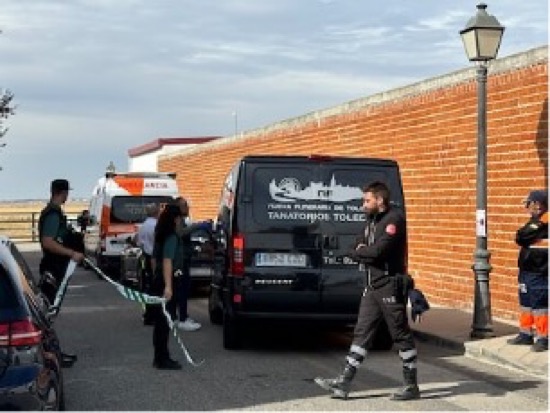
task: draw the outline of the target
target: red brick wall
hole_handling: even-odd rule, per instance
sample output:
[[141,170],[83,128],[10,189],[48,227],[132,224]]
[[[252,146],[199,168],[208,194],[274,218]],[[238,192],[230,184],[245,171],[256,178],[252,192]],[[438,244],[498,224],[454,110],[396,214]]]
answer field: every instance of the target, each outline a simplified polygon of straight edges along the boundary
[[[475,247],[477,100],[477,87],[473,68],[384,94],[352,102],[335,109],[323,111],[209,144],[188,152],[166,156],[159,159],[159,171],[177,171],[180,192],[191,199],[193,218],[214,218],[222,179],[238,157],[249,154],[321,154],[393,158],[399,162],[402,172],[409,227],[409,267],[418,284],[432,303],[466,309],[473,308],[474,275],[471,269]],[[521,202],[530,188],[548,187],[548,86],[547,57],[538,48],[537,59],[533,59],[532,52],[495,62],[490,71],[487,85],[488,239],[492,268],[490,281],[493,316],[514,319],[517,313],[516,260],[518,250],[514,242],[515,231],[527,218]]]

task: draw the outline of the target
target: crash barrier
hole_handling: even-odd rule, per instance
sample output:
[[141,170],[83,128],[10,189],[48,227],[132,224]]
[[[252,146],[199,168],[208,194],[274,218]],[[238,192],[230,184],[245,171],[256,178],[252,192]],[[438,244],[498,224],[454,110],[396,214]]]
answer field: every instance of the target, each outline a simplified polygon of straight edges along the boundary
[[[2,212],[0,215],[0,234],[6,235],[15,242],[38,242],[38,223],[40,212]],[[78,214],[66,214],[68,224],[74,228],[78,230],[77,219]]]
[[[135,290],[120,284],[114,281],[109,277],[88,258],[84,258],[85,263],[100,276],[116,288],[117,291],[125,298],[142,304],[161,305],[164,314],[167,320],[169,328],[185,356],[188,363],[196,367],[202,365],[205,361],[195,362],[178,334],[177,328],[166,308],[166,299],[161,297],[149,295]],[[67,268],[66,272],[55,297],[53,305],[49,308],[49,315],[54,318],[59,312],[69,281],[75,270],[77,262],[71,260]]]

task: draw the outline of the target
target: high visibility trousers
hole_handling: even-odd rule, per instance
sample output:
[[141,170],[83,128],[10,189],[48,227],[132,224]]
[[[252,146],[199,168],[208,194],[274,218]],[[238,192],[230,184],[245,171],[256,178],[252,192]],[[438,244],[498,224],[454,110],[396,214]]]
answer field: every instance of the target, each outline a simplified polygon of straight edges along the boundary
[[547,274],[533,273],[535,272],[520,271],[518,279],[519,289],[519,294],[520,314],[519,319],[520,333],[531,336],[535,333],[537,339],[548,339],[548,278]]

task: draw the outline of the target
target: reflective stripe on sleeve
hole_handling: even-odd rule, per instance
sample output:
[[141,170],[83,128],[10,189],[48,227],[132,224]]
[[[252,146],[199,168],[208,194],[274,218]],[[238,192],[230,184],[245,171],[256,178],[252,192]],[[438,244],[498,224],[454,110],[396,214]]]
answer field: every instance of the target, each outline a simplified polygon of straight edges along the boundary
[[542,239],[538,240],[529,246],[529,248],[534,249],[548,249],[549,245],[548,239]]

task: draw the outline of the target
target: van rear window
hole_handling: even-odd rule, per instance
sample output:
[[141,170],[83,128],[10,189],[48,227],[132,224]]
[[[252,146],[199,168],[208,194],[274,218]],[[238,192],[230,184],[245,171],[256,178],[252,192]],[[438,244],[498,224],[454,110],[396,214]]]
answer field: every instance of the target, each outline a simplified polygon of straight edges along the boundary
[[392,200],[394,204],[403,205],[402,194],[397,169],[365,166],[331,165],[316,167],[287,167],[283,168],[265,167],[258,167],[253,170],[252,185],[254,189],[253,206],[253,215],[255,223],[264,226],[304,225],[314,222],[336,223],[358,227],[366,218],[362,208],[362,190],[365,185],[374,181],[386,182],[392,192]]
[[112,198],[111,213],[111,223],[140,223],[144,221],[146,217],[145,206],[151,203],[156,203],[162,205],[173,201],[172,196],[117,196]]

